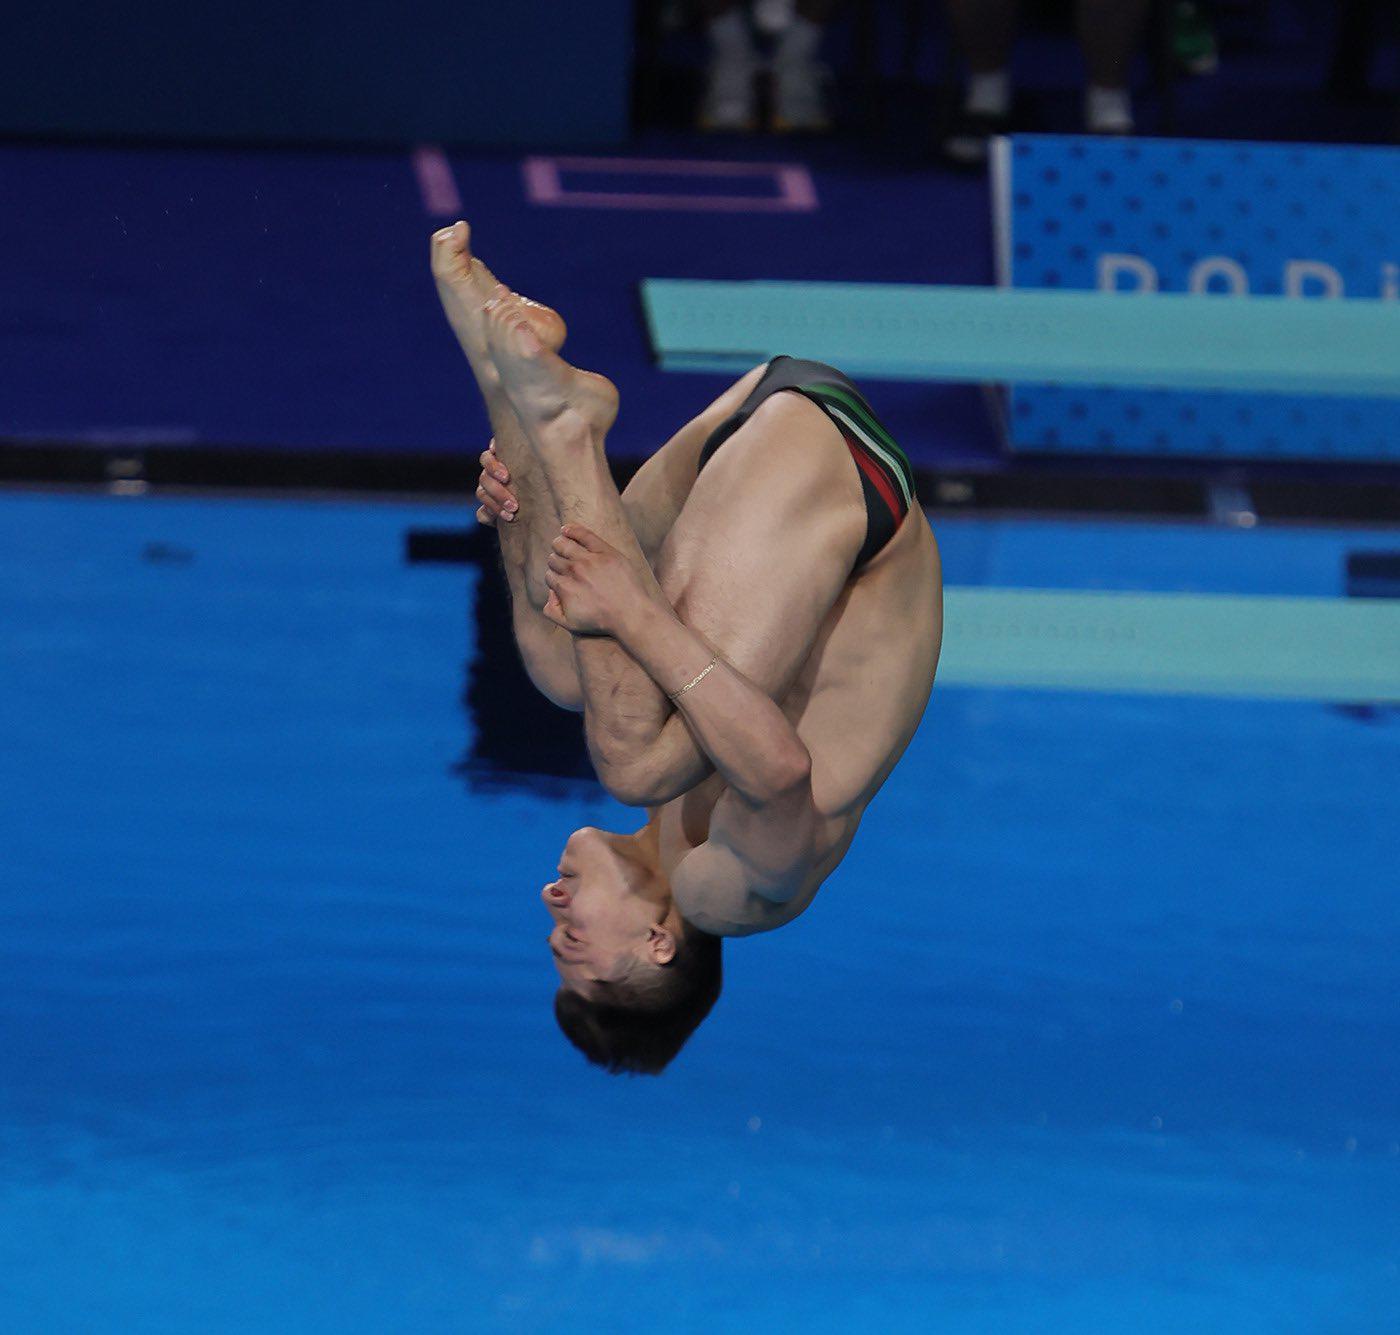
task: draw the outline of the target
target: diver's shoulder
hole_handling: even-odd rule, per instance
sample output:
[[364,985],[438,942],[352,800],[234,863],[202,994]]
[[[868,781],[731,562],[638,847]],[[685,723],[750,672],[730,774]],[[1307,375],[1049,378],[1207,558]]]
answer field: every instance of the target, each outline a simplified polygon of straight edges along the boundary
[[749,875],[739,873],[727,851],[706,842],[692,851],[672,880],[672,893],[676,909],[688,923],[702,931],[721,937],[743,937],[772,930],[791,920],[811,900],[811,892],[800,896],[800,904],[766,898]]

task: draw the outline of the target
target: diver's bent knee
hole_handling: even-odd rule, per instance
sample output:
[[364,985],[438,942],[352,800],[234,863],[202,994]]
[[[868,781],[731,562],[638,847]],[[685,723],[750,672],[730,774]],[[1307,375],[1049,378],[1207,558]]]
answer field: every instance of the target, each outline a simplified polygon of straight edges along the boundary
[[569,712],[580,713],[584,712],[584,697],[576,672],[568,672],[558,669],[544,669],[526,659],[525,664],[527,674],[537,689],[555,705]]
[[682,795],[692,786],[667,775],[659,775],[642,766],[631,767],[596,763],[599,779],[606,791],[616,800],[624,805],[641,808],[660,806]]

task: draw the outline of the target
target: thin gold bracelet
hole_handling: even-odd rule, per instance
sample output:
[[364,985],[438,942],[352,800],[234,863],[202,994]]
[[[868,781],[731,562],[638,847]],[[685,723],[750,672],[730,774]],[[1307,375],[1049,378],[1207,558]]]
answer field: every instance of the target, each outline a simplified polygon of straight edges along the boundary
[[677,701],[681,695],[690,690],[698,684],[716,667],[718,659],[716,654],[696,677],[673,693],[669,693],[669,698],[673,701]]

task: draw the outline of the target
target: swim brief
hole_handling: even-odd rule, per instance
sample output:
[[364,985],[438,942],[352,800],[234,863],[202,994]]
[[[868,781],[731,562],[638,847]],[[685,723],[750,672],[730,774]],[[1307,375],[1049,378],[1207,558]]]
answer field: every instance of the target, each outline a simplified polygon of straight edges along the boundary
[[861,480],[867,515],[867,533],[854,567],[857,571],[888,543],[916,499],[913,473],[907,457],[885,429],[852,381],[835,368],[818,362],[779,356],[769,362],[761,379],[738,410],[717,427],[707,439],[700,454],[699,467],[703,467],[723,443],[747,421],[760,404],[776,392],[799,392],[820,407],[841,433],[856,464]]

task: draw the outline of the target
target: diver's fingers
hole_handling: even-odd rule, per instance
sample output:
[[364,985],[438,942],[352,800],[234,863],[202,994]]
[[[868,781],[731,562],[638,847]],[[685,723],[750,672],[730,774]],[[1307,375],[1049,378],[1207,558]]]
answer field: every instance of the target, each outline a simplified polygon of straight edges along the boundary
[[483,472],[479,480],[477,491],[478,496],[494,505],[497,511],[508,516],[513,515],[518,508],[518,503],[513,493],[488,473]]
[[556,624],[566,629],[571,629],[558,598],[557,593],[551,592],[542,610],[544,616]]
[[493,441],[487,450],[483,451],[479,457],[479,463],[482,471],[493,476],[503,483],[508,483],[510,479],[509,470],[496,454]]
[[555,538],[552,544],[552,550],[557,555],[571,561],[576,560],[587,554],[587,549],[572,539],[561,535]]
[[561,529],[561,535],[572,540],[589,551],[596,552],[608,551],[608,544],[600,537],[590,529],[583,525],[575,523],[565,524]]

